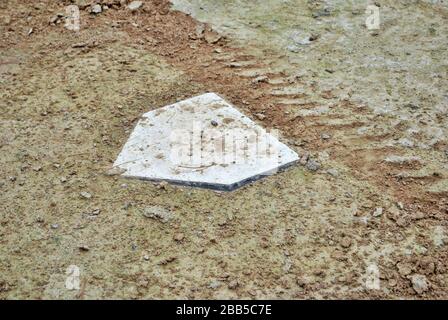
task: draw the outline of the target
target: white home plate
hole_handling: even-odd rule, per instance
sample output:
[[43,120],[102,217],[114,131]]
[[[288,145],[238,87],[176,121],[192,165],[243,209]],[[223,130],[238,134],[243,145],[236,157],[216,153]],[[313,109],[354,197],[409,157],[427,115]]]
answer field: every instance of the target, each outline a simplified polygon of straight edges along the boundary
[[270,175],[300,159],[297,154],[277,139],[274,132],[269,133],[245,116],[216,94],[208,93],[146,113],[141,118],[114,164],[123,176],[155,181],[166,181],[177,184],[223,190],[232,190],[265,175]]

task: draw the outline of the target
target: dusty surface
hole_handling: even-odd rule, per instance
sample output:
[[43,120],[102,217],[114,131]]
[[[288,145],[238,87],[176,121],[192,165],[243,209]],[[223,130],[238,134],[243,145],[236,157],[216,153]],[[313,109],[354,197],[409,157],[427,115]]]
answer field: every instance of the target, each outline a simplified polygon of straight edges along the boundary
[[[273,1],[269,10],[261,2],[226,1],[226,7],[210,1],[176,1],[175,8],[190,12],[193,17],[170,9],[168,1],[147,1],[134,13],[117,4],[95,16],[82,9],[80,33],[65,30],[62,23],[48,24],[71,1],[8,1],[0,3],[0,182],[2,206],[0,213],[0,299],[111,298],[390,298],[448,298],[448,229],[447,70],[447,8],[443,1],[379,1],[383,19],[380,31],[371,32],[363,27],[365,1],[336,2],[325,12],[326,1]],[[106,174],[139,117],[146,111],[208,91],[217,92],[264,126],[279,129],[285,141],[304,158],[301,165],[228,194],[124,179]],[[81,268],[81,290],[66,290],[66,269],[72,264]],[[365,284],[375,267],[379,269],[379,289]],[[202,28],[197,21],[213,22],[218,34]],[[301,46],[302,35],[318,35],[312,43]]]

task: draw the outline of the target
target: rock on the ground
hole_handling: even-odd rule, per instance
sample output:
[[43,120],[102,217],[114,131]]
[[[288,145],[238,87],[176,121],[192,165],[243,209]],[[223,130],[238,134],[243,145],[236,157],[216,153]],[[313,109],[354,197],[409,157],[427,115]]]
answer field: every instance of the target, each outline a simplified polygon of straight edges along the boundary
[[50,18],[49,23],[50,24],[55,24],[59,22],[60,22],[60,20],[63,15],[61,14],[57,14],[55,15],[54,15]]
[[316,161],[312,159],[309,159],[307,162],[305,167],[310,171],[318,171],[321,167],[321,165]]
[[237,280],[233,280],[229,282],[228,287],[228,288],[232,290],[236,289],[239,285],[239,282]]
[[126,170],[118,167],[113,167],[109,169],[106,173],[106,175],[111,176],[120,175],[127,171]]
[[214,280],[210,282],[208,286],[208,288],[209,288],[214,290],[219,288],[219,286],[220,288],[222,284],[221,282],[217,280]]
[[5,26],[10,25],[11,21],[12,23],[12,18],[9,16],[5,16],[3,19],[3,23]]
[[205,35],[205,41],[210,44],[214,44],[221,40],[222,36],[216,33],[212,32],[207,32]]
[[159,206],[151,206],[145,208],[143,214],[146,218],[149,218],[161,221],[162,223],[166,223],[170,221],[173,217],[173,215],[171,212],[164,208]]
[[260,83],[262,82],[267,83],[269,80],[270,79],[266,76],[259,76],[255,78],[252,82],[253,83]]
[[258,113],[254,115],[260,120],[264,120],[266,117],[265,115],[261,113]]
[[143,2],[141,1],[133,1],[128,5],[128,9],[132,11],[138,10],[141,6],[142,8]]
[[91,7],[91,11],[89,11],[93,14],[98,14],[102,12],[102,8],[101,5],[97,4],[96,4]]
[[88,246],[84,244],[80,245],[79,244],[78,249],[81,251],[85,251],[85,252],[90,250],[89,246]]
[[324,140],[328,140],[332,137],[330,135],[326,133],[322,133],[321,136],[322,139]]
[[348,248],[351,246],[352,242],[351,238],[347,236],[346,236],[344,237],[343,237],[341,241],[341,245],[342,247],[347,249]]
[[94,216],[96,216],[100,214],[101,210],[98,208],[95,209],[89,213],[89,215]]
[[334,177],[337,177],[339,174],[338,170],[333,168],[331,168],[326,171],[327,173],[328,174]]
[[88,199],[92,198],[92,195],[88,192],[84,192],[86,191],[82,192],[81,191],[80,196],[86,199]]
[[381,207],[377,207],[373,213],[372,215],[375,217],[378,217],[382,215],[383,213],[383,208]]

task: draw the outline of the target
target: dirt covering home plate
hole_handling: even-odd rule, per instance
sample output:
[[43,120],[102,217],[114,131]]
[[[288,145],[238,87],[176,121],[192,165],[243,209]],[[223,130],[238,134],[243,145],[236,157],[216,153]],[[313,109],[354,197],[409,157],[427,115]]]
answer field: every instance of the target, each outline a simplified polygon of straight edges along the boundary
[[296,153],[278,140],[273,134],[268,132],[240,112],[215,93],[206,93],[144,114],[134,129],[125,145],[112,166],[123,170],[122,176],[147,180],[226,191],[230,191],[269,175],[276,174],[281,170],[298,162],[299,158]]
[[[9,0],[0,2],[0,219],[0,299],[379,299],[448,299],[448,94],[448,67],[446,58],[448,27],[448,6],[446,1],[419,0],[336,1],[318,0],[223,1],[201,0],[94,0],[29,1]],[[143,115],[206,93],[214,93],[266,132],[277,132],[276,139],[298,156],[296,163],[286,169],[228,192],[128,178],[124,169],[113,166]],[[219,130],[222,119],[213,117],[207,120],[208,129]],[[198,167],[179,170],[199,175],[208,168]]]

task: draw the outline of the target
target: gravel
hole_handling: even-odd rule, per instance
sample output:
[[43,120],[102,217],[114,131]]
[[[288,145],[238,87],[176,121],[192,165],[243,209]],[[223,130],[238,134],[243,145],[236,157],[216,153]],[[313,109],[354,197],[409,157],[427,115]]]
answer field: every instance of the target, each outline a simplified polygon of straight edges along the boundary
[[85,199],[90,199],[92,198],[92,194],[88,192],[84,192],[86,191],[82,192],[81,191],[80,196]]

